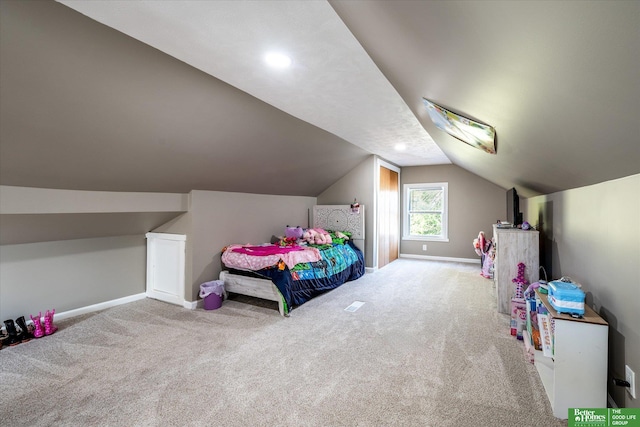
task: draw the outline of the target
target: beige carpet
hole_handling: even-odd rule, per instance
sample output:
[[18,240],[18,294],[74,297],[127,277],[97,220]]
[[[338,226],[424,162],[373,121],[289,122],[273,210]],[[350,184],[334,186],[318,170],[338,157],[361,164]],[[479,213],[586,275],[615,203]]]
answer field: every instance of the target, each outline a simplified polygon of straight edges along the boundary
[[[400,260],[294,309],[290,318],[281,318],[276,310],[227,300],[219,310],[190,310],[148,299],[58,323],[60,330],[54,335],[0,350],[0,425],[7,426],[474,426],[563,426],[567,424],[554,418],[534,367],[523,360],[522,344],[509,335],[509,318],[496,312],[492,282],[479,276],[480,265],[410,260]],[[353,313],[343,310],[356,300],[366,304]]]

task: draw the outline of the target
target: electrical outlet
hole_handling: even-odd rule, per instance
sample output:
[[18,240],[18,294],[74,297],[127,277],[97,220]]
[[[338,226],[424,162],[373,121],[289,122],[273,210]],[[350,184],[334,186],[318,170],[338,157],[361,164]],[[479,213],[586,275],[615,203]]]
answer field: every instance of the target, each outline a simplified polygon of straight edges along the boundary
[[427,251],[427,245],[425,244],[422,245],[422,250],[425,251]]
[[635,374],[628,365],[625,365],[625,379],[630,385],[630,386],[627,391],[630,393],[631,397],[635,399],[636,397],[636,393]]

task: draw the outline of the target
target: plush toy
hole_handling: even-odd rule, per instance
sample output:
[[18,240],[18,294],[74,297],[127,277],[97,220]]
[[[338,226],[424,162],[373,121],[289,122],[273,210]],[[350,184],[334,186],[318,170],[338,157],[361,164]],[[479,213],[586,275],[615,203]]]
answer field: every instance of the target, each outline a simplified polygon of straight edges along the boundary
[[302,240],[303,240],[310,244],[315,244],[315,237],[317,233],[312,229],[306,229],[303,233]]
[[316,239],[315,237],[316,244],[323,245],[332,243],[332,239],[329,233],[323,229],[319,228],[318,228],[313,229],[317,232]]
[[345,240],[349,240],[349,236],[339,231],[337,231],[334,233],[337,238]]
[[478,237],[473,241],[473,245],[477,255],[482,256],[482,255],[487,253],[490,248],[489,242],[486,239],[485,235],[483,231],[480,231]]
[[294,227],[290,227],[287,225],[285,229],[285,237],[288,238],[301,239],[303,235],[303,230],[300,226]]
[[332,242],[331,236],[324,230],[320,228],[314,228],[316,229],[308,228],[303,234],[302,239],[311,244],[321,245],[333,243]]
[[277,244],[282,247],[295,246],[299,245],[298,244],[298,239],[293,237],[285,237],[281,239],[280,239],[278,243]]

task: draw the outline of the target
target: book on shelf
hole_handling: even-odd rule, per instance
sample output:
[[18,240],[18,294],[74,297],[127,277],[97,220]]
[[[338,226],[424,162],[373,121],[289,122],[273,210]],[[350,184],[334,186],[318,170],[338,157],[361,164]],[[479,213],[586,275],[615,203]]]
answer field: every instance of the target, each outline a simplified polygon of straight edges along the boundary
[[551,323],[552,319],[551,318],[546,310],[542,310],[537,315],[541,340],[542,352],[545,357],[553,357],[553,340]]

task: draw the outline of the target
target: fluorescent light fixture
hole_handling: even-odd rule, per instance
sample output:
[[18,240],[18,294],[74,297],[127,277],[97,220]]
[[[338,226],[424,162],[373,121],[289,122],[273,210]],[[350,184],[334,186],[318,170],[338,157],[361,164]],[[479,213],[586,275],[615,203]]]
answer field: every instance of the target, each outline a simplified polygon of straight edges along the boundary
[[452,136],[471,146],[479,149],[491,154],[496,154],[496,133],[493,127],[473,120],[453,112],[424,98],[423,102],[428,112],[431,119],[436,127],[446,132]]
[[282,53],[276,52],[270,52],[265,55],[265,60],[268,65],[274,68],[278,68],[282,69],[290,66],[292,61],[290,57]]

